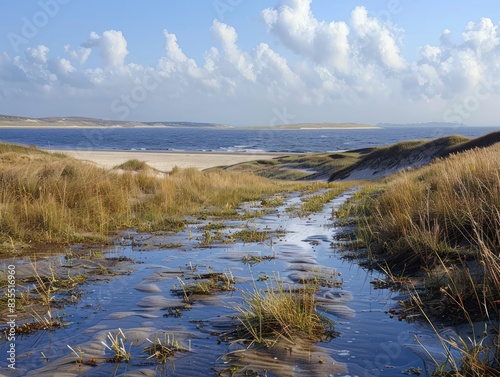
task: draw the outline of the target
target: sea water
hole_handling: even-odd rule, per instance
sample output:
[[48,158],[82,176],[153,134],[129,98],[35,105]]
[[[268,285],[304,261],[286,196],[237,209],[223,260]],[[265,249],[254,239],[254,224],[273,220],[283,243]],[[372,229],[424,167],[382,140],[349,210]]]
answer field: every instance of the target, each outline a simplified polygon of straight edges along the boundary
[[477,137],[500,129],[500,127],[420,127],[394,127],[371,129],[326,129],[304,130],[259,130],[237,129],[181,128],[76,128],[61,129],[49,128],[45,129],[27,128],[0,128],[0,141],[36,146],[42,148],[100,150],[149,150],[182,151],[239,152],[255,153],[268,152],[290,153],[329,152],[387,145],[406,140],[431,139],[451,135],[461,135],[469,137]]

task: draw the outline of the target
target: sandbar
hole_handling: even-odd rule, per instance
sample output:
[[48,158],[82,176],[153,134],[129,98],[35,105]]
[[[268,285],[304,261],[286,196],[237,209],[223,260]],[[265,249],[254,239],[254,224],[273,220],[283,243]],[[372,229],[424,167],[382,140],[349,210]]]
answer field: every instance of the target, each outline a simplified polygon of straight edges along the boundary
[[180,168],[196,168],[200,170],[218,166],[222,166],[257,160],[266,160],[286,155],[282,153],[239,153],[229,152],[225,153],[221,152],[199,152],[145,151],[83,150],[51,149],[44,149],[52,153],[63,153],[80,160],[92,162],[99,166],[110,169],[119,165],[131,159],[135,159],[146,162],[150,166],[160,171],[166,172],[170,171],[176,166]]

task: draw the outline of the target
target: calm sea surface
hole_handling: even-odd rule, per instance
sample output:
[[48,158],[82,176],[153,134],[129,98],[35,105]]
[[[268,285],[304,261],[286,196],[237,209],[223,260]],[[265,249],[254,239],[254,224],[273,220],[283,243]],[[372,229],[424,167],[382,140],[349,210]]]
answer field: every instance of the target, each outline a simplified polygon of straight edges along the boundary
[[500,127],[456,127],[452,128],[414,127],[393,127],[380,129],[312,130],[225,130],[182,128],[119,128],[97,129],[44,129],[4,128],[0,129],[0,141],[30,145],[45,148],[114,150],[156,150],[189,151],[240,152],[254,153],[259,152],[282,152],[289,153],[326,152],[392,144],[403,140],[432,139],[439,137],[458,134],[470,137],[477,137],[493,131],[500,130]]

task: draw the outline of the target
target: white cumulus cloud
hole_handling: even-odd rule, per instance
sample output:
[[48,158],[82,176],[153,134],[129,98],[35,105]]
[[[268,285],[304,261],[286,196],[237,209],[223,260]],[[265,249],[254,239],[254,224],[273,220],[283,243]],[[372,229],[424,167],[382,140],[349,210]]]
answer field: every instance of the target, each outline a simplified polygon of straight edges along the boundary
[[472,92],[486,81],[493,94],[498,94],[500,87],[500,67],[498,63],[500,59],[500,44],[498,32],[499,25],[494,25],[491,19],[484,18],[478,23],[468,22],[462,35],[462,43],[454,44],[451,37],[452,32],[446,28],[441,36],[439,45],[426,45],[420,49],[420,59],[412,64],[411,75],[417,78],[418,86],[411,82],[405,88],[415,95],[426,98],[438,98],[449,99]]
[[35,48],[27,48],[26,53],[27,58],[28,58],[38,63],[46,63],[47,61],[47,57],[49,50],[50,49],[46,46],[44,45],[40,45]]
[[65,45],[64,47],[65,51],[69,54],[70,58],[75,62],[81,65],[83,65],[91,55],[92,49],[88,47],[84,47],[80,46],[79,48],[75,50],[71,50],[69,45]]
[[396,71],[401,71],[407,66],[400,53],[397,41],[396,32],[392,28],[373,17],[369,17],[368,12],[365,7],[357,6],[352,13],[352,27],[360,41],[361,47],[359,48],[360,58],[364,58],[368,61],[375,61],[383,67]]
[[232,27],[217,20],[214,20],[212,27],[212,31],[215,38],[221,43],[225,61],[231,66],[241,75],[248,80],[252,81],[256,81],[253,64],[247,54],[241,50],[237,44],[237,31]]
[[348,38],[350,31],[346,23],[342,21],[322,22],[318,21],[314,16],[310,8],[311,0],[295,0],[291,1],[283,1],[281,5],[276,8],[270,8],[266,9],[261,13],[269,30],[279,37],[281,42],[297,54],[311,58],[316,63],[329,66],[343,73],[347,72],[349,68],[349,62],[350,46]]
[[[91,33],[87,42],[81,45],[85,48],[99,47],[100,49],[103,66],[106,68],[116,68],[124,65],[125,58],[128,54],[127,46],[127,42],[121,31],[111,30],[104,32],[102,36],[101,36],[94,32]],[[85,49],[83,53],[88,53]]]

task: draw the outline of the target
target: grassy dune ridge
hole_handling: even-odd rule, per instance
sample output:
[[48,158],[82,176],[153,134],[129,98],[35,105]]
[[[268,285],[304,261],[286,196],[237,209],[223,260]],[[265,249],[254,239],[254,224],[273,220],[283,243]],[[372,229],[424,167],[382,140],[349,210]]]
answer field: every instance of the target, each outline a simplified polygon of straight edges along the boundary
[[420,140],[406,141],[387,146],[374,148],[368,148],[350,152],[359,152],[359,158],[351,164],[336,170],[332,172],[329,180],[332,181],[344,179],[351,179],[356,172],[362,171],[368,169],[372,170],[373,175],[365,178],[379,178],[400,171],[409,167],[419,167],[428,164],[436,159],[447,157],[454,154],[477,148],[490,146],[496,143],[500,142],[500,131],[496,131],[480,137],[471,139],[460,135],[448,136],[432,140]]
[[235,208],[243,201],[261,199],[276,192],[299,189],[300,183],[276,182],[245,173],[220,171],[200,172],[194,169],[176,169],[165,178],[160,178],[147,171],[117,173],[59,154],[49,154],[36,149],[0,143],[0,244],[5,243],[75,242],[102,239],[111,231],[132,227],[149,231],[157,229],[178,229],[183,227],[183,216],[207,212],[211,214],[234,215]]
[[335,171],[346,167],[356,162],[360,155],[358,152],[340,152],[336,153],[319,153],[291,155],[279,157],[269,160],[259,160],[241,163],[224,167],[222,169],[246,172],[250,172],[257,175],[274,179],[295,180],[325,180]]
[[451,255],[474,253],[481,241],[499,253],[500,237],[500,144],[484,149],[476,149],[460,154],[454,155],[417,170],[401,173],[394,176],[381,195],[373,200],[370,210],[371,216],[370,220],[371,234],[377,243],[377,249],[386,253],[389,260],[393,258],[399,262],[405,259],[408,266],[423,265],[433,261],[435,255],[445,258]]
[[[343,207],[343,215],[356,213],[360,215],[358,239],[369,248],[379,264],[395,283],[406,285],[410,288],[410,298],[405,303],[405,311],[417,310],[433,325],[437,322],[468,322],[473,336],[454,338],[440,337],[445,353],[449,355],[449,348],[457,349],[461,356],[460,360],[450,359],[447,365],[436,364],[436,376],[473,376],[500,375],[500,142],[486,148],[478,148],[437,160],[428,166],[396,174],[381,185],[369,188],[356,197],[357,205]],[[483,321],[485,325],[483,333],[476,333],[473,326],[475,321]],[[454,374],[448,374],[447,370],[455,370]]]
[[500,130],[480,137],[471,139],[460,135],[442,137],[434,140],[413,140],[400,142],[392,145],[380,147],[372,147],[333,153],[323,153],[295,154],[277,157],[269,160],[258,160],[222,167],[223,169],[251,173],[269,178],[291,180],[327,180],[332,181],[362,179],[378,179],[408,168],[414,168],[426,165],[434,160],[476,148],[489,146],[500,141]]
[[[379,193],[364,203],[364,217],[359,234],[365,244],[373,246],[376,253],[391,270],[398,274],[404,273],[409,274],[425,270],[426,285],[432,288],[434,294],[444,299],[450,306],[466,305],[470,314],[484,314],[485,305],[493,312],[498,312],[500,301],[500,287],[498,283],[500,255],[500,143],[487,148],[476,149],[439,160],[429,166],[395,175]],[[469,277],[456,284],[456,294],[440,291],[441,287],[452,283],[455,265],[471,273]],[[439,283],[435,271],[444,269],[448,276]],[[440,309],[450,309],[445,305]]]

